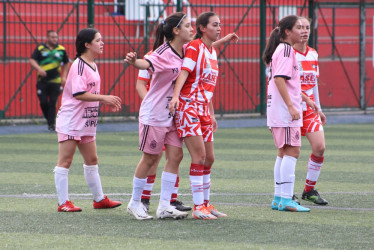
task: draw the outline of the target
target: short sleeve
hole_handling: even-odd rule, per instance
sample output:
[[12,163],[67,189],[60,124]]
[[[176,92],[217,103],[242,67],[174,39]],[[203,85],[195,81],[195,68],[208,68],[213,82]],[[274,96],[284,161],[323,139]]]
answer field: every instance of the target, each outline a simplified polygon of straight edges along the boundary
[[288,51],[284,49],[284,47],[288,48],[288,44],[281,49],[282,50],[277,51],[276,57],[272,59],[272,63],[273,65],[272,70],[274,71],[273,74],[274,78],[277,77],[283,77],[287,79],[287,80],[291,79],[292,75],[293,65],[293,60],[289,53],[286,52]]
[[72,94],[74,96],[80,95],[85,93],[88,89],[86,82],[87,77],[85,73],[86,70],[85,67],[88,67],[83,61],[79,60],[78,62],[73,64],[71,68],[70,67],[69,75],[71,74]]
[[62,60],[64,64],[67,64],[69,62],[69,58],[67,54],[66,50],[64,50],[63,59],[64,60]]
[[149,74],[158,73],[163,71],[167,69],[163,66],[168,64],[168,58],[155,52],[153,52],[144,59],[150,63],[150,67],[148,68],[148,72]]
[[33,59],[39,62],[40,60],[40,54],[41,56],[39,49],[39,45],[33,52],[31,56],[31,59]]
[[183,69],[188,71],[191,72],[195,69],[198,58],[199,53],[199,49],[196,43],[190,43],[187,47],[185,52],[185,56],[183,62],[182,69],[183,71]]

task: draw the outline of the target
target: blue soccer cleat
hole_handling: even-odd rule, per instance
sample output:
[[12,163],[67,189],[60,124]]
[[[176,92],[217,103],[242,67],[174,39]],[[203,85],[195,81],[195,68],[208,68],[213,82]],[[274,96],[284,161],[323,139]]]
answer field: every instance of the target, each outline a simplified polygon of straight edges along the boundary
[[280,202],[279,203],[278,210],[281,211],[301,212],[309,212],[310,210],[311,209],[302,206],[298,204],[293,200],[291,199],[281,198]]
[[271,204],[272,211],[273,210],[278,210],[278,206],[281,199],[282,198],[278,196],[274,196],[274,198]]

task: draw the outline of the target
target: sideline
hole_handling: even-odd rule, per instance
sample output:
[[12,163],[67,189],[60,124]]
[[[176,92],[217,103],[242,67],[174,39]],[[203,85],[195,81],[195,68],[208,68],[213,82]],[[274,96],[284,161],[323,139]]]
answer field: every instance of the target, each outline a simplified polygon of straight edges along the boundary
[[[218,128],[238,128],[261,127],[266,127],[266,117],[263,117],[253,114],[243,118],[244,114],[240,114],[236,116],[234,115],[229,116],[229,115],[221,117],[217,115]],[[361,112],[324,112],[327,118],[327,122],[326,126],[337,124],[363,124],[374,123],[374,112],[365,113]],[[110,118],[106,119],[105,117],[99,120],[99,124],[97,128],[97,132],[131,132],[138,131],[138,121],[134,118],[124,118],[120,121],[114,118]],[[15,123],[11,125],[0,125],[0,135],[19,134],[42,133],[54,133],[47,130],[47,125],[43,123],[38,125],[32,124],[17,124]]]

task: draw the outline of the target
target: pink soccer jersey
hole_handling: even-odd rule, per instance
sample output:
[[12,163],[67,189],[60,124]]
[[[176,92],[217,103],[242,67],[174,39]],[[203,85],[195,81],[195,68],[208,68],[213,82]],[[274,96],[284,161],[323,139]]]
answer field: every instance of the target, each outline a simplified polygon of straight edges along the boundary
[[212,46],[210,50],[201,39],[195,39],[187,45],[185,58],[183,64],[182,69],[189,71],[190,73],[181,91],[180,96],[181,103],[196,102],[199,106],[199,113],[202,115],[207,115],[208,113],[207,105],[213,96],[218,76],[218,68],[217,55],[215,50]]
[[[294,49],[290,44],[282,42],[277,47],[272,57],[270,68],[270,72],[268,88],[267,105],[267,125],[270,127],[302,127],[302,107],[301,88],[299,71]],[[295,109],[299,111],[301,119],[293,121],[286,105],[282,98],[274,81],[274,77],[282,77],[286,80],[286,85],[290,98]]]
[[183,58],[172,48],[167,41],[146,58],[146,59],[151,65],[149,69],[149,73],[152,74],[151,86],[141,105],[139,113],[139,118],[140,124],[163,127],[168,127],[173,125],[173,117],[169,111],[168,106],[173,94],[174,83],[180,72],[183,60]]
[[100,94],[100,76],[97,67],[93,68],[83,60],[81,58],[77,58],[73,63],[70,69],[62,96],[62,103],[57,115],[56,126],[56,131],[60,133],[75,136],[95,136],[99,110],[99,101],[91,102],[81,101],[76,99],[75,96],[88,92],[94,94]]

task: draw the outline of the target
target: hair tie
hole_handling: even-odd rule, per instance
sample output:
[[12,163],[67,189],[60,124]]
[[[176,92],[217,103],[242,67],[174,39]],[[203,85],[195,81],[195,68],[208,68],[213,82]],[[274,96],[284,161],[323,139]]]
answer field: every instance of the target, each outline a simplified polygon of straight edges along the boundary
[[162,20],[161,23],[163,26],[165,24],[164,20]]

